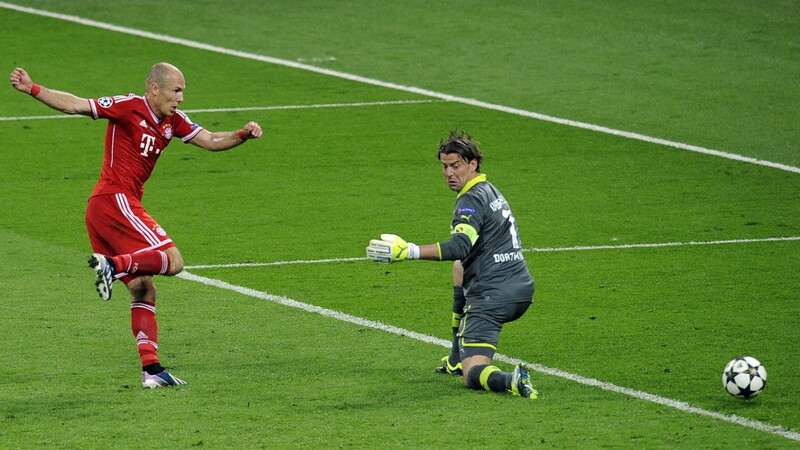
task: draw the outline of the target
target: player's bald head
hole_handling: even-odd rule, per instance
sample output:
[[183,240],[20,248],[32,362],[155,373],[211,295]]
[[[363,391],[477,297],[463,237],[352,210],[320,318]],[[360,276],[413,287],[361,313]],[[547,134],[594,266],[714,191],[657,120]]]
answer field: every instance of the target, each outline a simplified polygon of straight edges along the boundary
[[148,74],[146,81],[146,86],[150,86],[152,83],[156,83],[160,87],[164,87],[167,80],[175,76],[184,77],[178,68],[171,64],[166,62],[160,62],[153,65]]

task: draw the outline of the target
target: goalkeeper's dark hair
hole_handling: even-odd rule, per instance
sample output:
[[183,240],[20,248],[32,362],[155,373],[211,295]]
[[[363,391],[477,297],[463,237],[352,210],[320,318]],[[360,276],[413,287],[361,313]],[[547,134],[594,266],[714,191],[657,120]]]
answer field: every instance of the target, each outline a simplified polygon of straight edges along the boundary
[[445,141],[441,141],[438,147],[438,151],[436,157],[441,160],[441,154],[451,154],[456,153],[468,162],[473,160],[477,160],[477,165],[476,172],[480,172],[480,167],[483,157],[482,153],[477,146],[479,143],[473,140],[471,136],[462,130],[454,129],[450,133],[449,138]]

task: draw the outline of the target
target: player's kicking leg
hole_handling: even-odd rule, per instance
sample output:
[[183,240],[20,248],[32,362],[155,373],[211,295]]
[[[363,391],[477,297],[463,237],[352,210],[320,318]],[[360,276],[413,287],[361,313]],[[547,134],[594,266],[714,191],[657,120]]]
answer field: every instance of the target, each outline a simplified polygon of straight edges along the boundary
[[112,295],[112,288],[115,274],[148,275],[166,275],[171,276],[180,272],[183,267],[183,260],[176,248],[172,247],[164,250],[156,249],[122,255],[108,256],[97,253],[92,254],[88,261],[89,267],[95,271],[97,278],[95,282],[96,288],[102,300],[109,300]]

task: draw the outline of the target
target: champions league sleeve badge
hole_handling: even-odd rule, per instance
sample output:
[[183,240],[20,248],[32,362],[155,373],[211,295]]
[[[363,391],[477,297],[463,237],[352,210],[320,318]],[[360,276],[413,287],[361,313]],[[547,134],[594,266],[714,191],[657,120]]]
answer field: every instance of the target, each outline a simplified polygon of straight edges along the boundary
[[104,108],[108,108],[113,105],[114,101],[111,97],[102,97],[97,100],[98,105]]

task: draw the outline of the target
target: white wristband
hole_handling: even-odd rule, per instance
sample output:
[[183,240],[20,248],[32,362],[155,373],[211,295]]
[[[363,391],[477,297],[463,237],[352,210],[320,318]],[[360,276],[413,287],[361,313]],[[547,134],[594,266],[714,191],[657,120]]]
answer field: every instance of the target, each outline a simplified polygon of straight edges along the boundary
[[418,247],[416,244],[412,243],[408,242],[410,243],[407,243],[408,249],[408,253],[406,257],[406,259],[419,259],[420,255],[419,245]]

